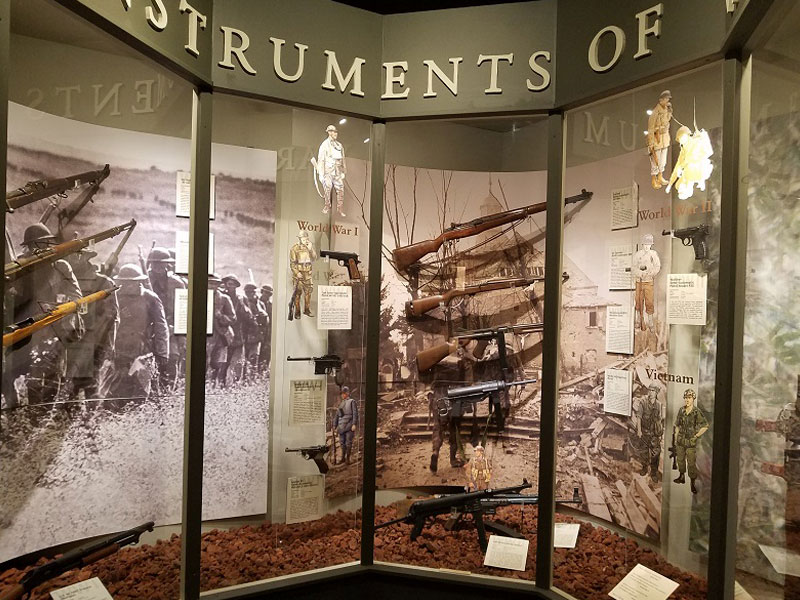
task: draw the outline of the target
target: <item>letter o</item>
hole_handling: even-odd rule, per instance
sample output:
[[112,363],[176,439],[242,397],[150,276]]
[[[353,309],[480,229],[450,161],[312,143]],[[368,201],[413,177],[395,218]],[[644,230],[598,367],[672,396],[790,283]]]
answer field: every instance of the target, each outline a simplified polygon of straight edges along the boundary
[[[625,47],[626,39],[625,33],[621,28],[611,25],[599,31],[593,39],[589,47],[588,54],[588,60],[591,67],[594,71],[600,73],[608,71],[618,62]],[[615,51],[611,60],[605,65],[600,65],[598,55],[598,47],[600,39],[607,33],[612,33],[615,39]]]

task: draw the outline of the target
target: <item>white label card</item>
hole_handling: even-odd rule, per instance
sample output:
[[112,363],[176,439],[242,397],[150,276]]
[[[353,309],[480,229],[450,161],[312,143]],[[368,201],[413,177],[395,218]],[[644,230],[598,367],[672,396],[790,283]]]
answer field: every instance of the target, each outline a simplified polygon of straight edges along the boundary
[[678,588],[679,584],[638,563],[609,593],[610,597],[616,600],[665,600]]
[[317,327],[321,330],[348,330],[352,328],[352,286],[329,286],[319,285],[318,290],[318,322]]
[[687,274],[669,274],[667,285],[667,324],[706,325],[707,276],[694,273]]
[[529,540],[525,539],[517,539],[509,537],[496,535],[491,535],[488,542],[488,545],[483,564],[487,566],[506,569],[522,571],[526,570],[526,566],[529,544]]
[[290,398],[289,426],[325,425],[325,401],[326,379],[305,379],[303,380],[290,380]]
[[609,273],[609,290],[632,290],[635,288],[632,274],[632,258],[634,250],[632,243],[623,245],[608,246]]
[[555,523],[554,548],[575,548],[580,528],[580,524],[574,523]]
[[634,312],[631,304],[626,304],[619,306],[610,305],[606,307],[606,352],[620,354],[632,354],[634,346]]
[[50,592],[50,595],[53,600],[113,600],[113,598],[106,589],[102,582],[96,577]]
[[621,188],[612,190],[611,194],[612,196],[611,229],[614,230],[637,227],[638,223],[639,190],[638,184],[634,181],[631,187]]
[[800,555],[789,551],[784,548],[759,544],[759,546],[775,570],[778,574],[800,577]]
[[321,518],[323,513],[324,475],[309,475],[308,476],[292,477],[288,478],[287,487],[286,518],[286,524],[304,522]]
[[[174,300],[174,333],[178,335],[186,335],[188,332],[188,289],[179,289],[175,289]],[[207,297],[207,307],[206,334],[210,336],[213,332],[214,310],[214,290],[208,290]]]
[[632,371],[624,369],[606,369],[604,373],[604,412],[627,416],[631,416],[632,396]]
[[[189,231],[176,231],[175,236],[176,262],[175,269],[175,273],[180,274],[188,274],[189,268]],[[208,270],[209,274],[214,272],[215,268],[214,237],[214,233],[209,233]]]
[[[191,172],[178,171],[176,185],[176,216],[181,217],[190,217]],[[209,212],[209,219],[215,219],[215,194],[216,180],[214,175],[211,175],[210,203]]]

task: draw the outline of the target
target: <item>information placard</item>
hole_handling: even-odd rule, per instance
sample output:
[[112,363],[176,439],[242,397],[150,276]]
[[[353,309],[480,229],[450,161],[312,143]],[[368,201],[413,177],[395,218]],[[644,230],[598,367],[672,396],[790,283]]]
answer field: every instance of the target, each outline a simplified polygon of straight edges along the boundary
[[323,475],[305,475],[307,476],[292,477],[288,478],[287,487],[286,518],[286,524],[297,523],[314,520],[321,518],[323,513],[323,503],[324,481]]
[[302,380],[290,380],[290,399],[289,426],[300,426],[325,424],[325,411],[324,407],[326,379],[306,379]]
[[[176,194],[176,216],[181,217],[190,217],[191,172],[177,171]],[[215,196],[216,180],[214,175],[211,175],[210,203],[209,212],[209,219],[215,219]]]
[[630,187],[620,188],[612,190],[611,230],[615,230],[638,227],[638,222],[639,190],[638,184],[634,181]]
[[555,523],[554,546],[556,548],[575,548],[580,529],[580,524],[576,523]]
[[630,290],[634,289],[634,282],[632,277],[631,268],[632,258],[634,250],[632,244],[626,244],[622,245],[608,246],[609,274],[609,290],[613,291],[618,290]]
[[526,566],[529,544],[529,540],[496,535],[491,535],[489,539],[483,565],[499,568],[522,571],[526,570]]
[[[175,248],[176,256],[175,273],[180,274],[188,274],[189,268],[189,231],[175,231]],[[213,273],[215,269],[214,234],[209,232],[208,270],[209,274]]]
[[632,371],[624,369],[606,369],[604,373],[604,412],[627,416],[631,416],[632,394]]
[[633,311],[630,303],[617,306],[613,305],[608,305],[606,309],[606,352],[620,354],[632,354],[634,345],[634,326]]
[[329,286],[319,285],[318,290],[318,330],[348,330],[352,328],[352,288],[348,286]]
[[678,583],[665,577],[641,564],[637,564],[609,593],[610,597],[616,600],[665,600],[679,587]]
[[[188,332],[188,289],[176,289],[174,295],[174,333],[178,335],[186,335]],[[213,332],[214,312],[214,290],[208,290],[207,295],[207,305],[206,334],[210,336]]]
[[667,323],[671,325],[683,324],[688,325],[706,325],[707,276],[694,273],[688,274],[669,274],[667,285]]
[[109,593],[99,578],[95,577],[90,579],[67,586],[50,592],[50,595],[53,600],[113,600],[113,598]]

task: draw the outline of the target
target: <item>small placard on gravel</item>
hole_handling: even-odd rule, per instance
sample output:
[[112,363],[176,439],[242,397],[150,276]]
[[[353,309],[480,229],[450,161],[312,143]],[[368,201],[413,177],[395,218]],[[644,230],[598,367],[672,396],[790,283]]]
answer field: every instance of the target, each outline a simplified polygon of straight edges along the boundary
[[518,539],[504,536],[492,535],[489,539],[487,550],[484,559],[484,566],[488,566],[512,570],[525,571],[529,544],[529,540],[525,539]]
[[106,589],[102,582],[96,577],[90,579],[61,588],[50,593],[52,600],[113,600],[113,598]]

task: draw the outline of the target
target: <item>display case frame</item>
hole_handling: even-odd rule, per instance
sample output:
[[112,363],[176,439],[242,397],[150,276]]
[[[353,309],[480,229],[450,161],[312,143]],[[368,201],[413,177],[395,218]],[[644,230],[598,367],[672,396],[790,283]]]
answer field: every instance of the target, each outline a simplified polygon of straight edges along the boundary
[[[184,434],[181,581],[181,597],[218,599],[266,597],[305,589],[309,596],[326,595],[330,585],[359,578],[385,577],[387,581],[420,580],[431,587],[454,585],[477,590],[476,596],[488,589],[551,599],[567,598],[553,589],[553,537],[555,518],[555,490],[562,255],[564,212],[562,199],[565,165],[565,110],[580,107],[607,93],[626,90],[697,65],[697,56],[618,81],[605,90],[581,96],[579,81],[564,81],[553,106],[525,111],[527,115],[547,115],[547,186],[546,285],[549,301],[545,307],[544,349],[539,478],[540,497],[535,584],[434,571],[374,561],[374,538],[377,402],[366,401],[360,562],[200,593],[200,557],[206,352],[206,278],[209,235],[208,219],[195,217],[208,214],[210,199],[212,105],[216,88],[211,72],[211,57],[206,53],[200,67],[195,69],[147,42],[147,35],[126,29],[124,22],[114,22],[94,9],[91,2],[72,0],[61,3],[78,15],[145,54],[194,86],[192,126],[192,180],[191,184],[189,330]],[[728,16],[726,35],[718,51],[701,59],[723,61],[723,130],[720,261],[720,297],[729,300],[719,305],[715,397],[732,401],[716,403],[708,572],[708,600],[732,600],[734,591],[739,463],[739,442],[746,232],[746,190],[738,184],[748,156],[740,148],[742,138],[747,139],[750,70],[749,43],[763,18],[786,10],[789,0],[742,1],[733,16]],[[337,108],[342,113],[371,119],[370,230],[378,233],[382,228],[385,153],[387,120],[420,118],[413,114],[387,119],[379,115]],[[0,3],[0,157],[6,165],[10,26],[10,2]],[[376,398],[379,384],[379,310],[370,310],[367,315],[366,398]],[[372,233],[369,242],[368,306],[380,306],[381,235]],[[438,117],[476,117],[491,114],[518,114],[517,110],[443,114]],[[330,109],[303,99],[280,98],[287,105]],[[242,96],[270,99],[244,90]],[[0,221],[5,232],[5,210]],[[5,167],[0,176],[5,183]]]

